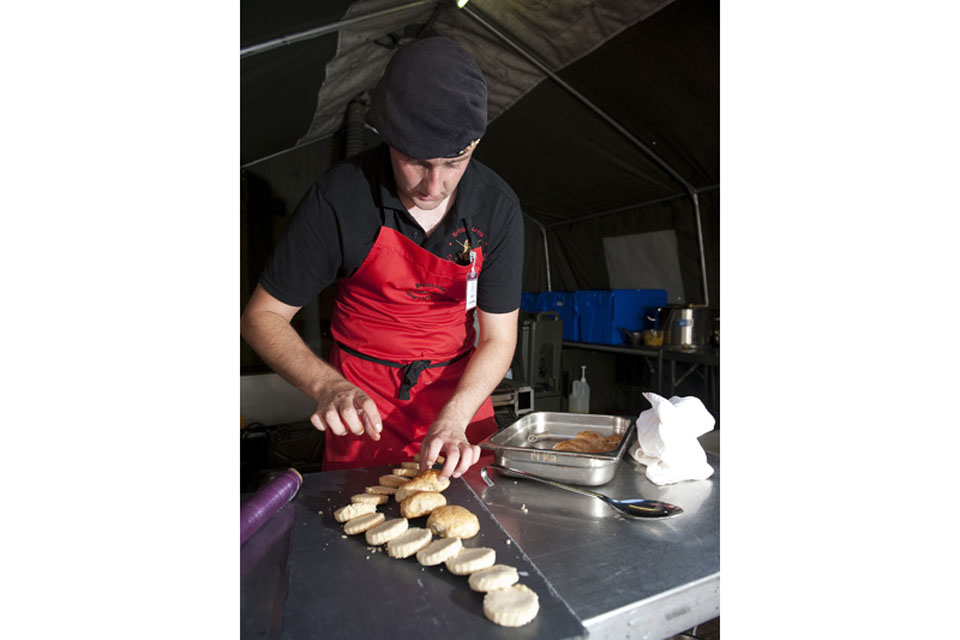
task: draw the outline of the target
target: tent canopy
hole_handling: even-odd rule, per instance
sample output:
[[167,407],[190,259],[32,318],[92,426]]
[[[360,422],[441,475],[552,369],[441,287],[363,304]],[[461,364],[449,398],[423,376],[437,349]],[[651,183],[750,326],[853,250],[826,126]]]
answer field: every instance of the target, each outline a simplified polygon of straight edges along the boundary
[[352,150],[350,135],[360,129],[360,148],[377,142],[376,132],[362,124],[367,98],[396,47],[417,38],[440,35],[453,39],[474,55],[485,75],[489,92],[489,126],[474,155],[501,175],[517,192],[527,219],[524,291],[607,288],[624,278],[611,273],[613,246],[629,252],[630,243],[604,243],[604,239],[637,237],[656,232],[673,232],[684,301],[719,306],[719,2],[694,0],[473,0],[462,9],[447,0],[330,0],[323,2],[243,0],[241,14],[241,163],[245,171],[272,185],[274,192],[305,190],[317,172]]

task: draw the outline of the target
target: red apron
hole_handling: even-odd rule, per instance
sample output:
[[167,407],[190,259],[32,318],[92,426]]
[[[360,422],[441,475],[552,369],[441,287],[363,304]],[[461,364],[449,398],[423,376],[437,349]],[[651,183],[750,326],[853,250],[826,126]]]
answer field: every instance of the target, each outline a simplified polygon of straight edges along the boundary
[[[424,435],[443,406],[450,399],[468,363],[475,340],[473,314],[465,310],[467,276],[472,268],[437,257],[394,229],[382,226],[375,244],[355,274],[339,282],[330,329],[336,341],[329,362],[374,400],[384,423],[380,441],[374,442],[366,434],[338,436],[326,431],[323,470],[396,464],[409,459],[418,451]],[[480,406],[466,432],[469,441],[475,444],[497,430],[490,398]],[[482,249],[476,248],[475,271],[479,274],[483,262]],[[433,364],[451,362],[443,366],[426,367],[425,360]],[[342,349],[341,345],[366,357],[359,357]],[[391,364],[374,363],[366,358],[378,359]],[[416,361],[422,361],[409,369],[403,367]],[[416,376],[416,383],[411,387],[408,382]]]

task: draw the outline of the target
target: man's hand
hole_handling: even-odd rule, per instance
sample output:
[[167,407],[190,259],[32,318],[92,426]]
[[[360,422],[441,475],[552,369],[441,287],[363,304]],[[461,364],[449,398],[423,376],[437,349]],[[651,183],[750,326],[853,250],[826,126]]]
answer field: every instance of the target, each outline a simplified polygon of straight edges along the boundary
[[286,380],[317,401],[317,408],[309,421],[322,432],[328,428],[336,435],[343,436],[349,431],[361,436],[365,430],[371,439],[378,442],[382,428],[382,420],[374,402],[366,393],[348,381],[335,369],[312,352],[290,325],[290,321],[300,308],[278,301],[259,284],[253,293],[241,318],[241,335],[265,361]]
[[439,418],[428,430],[421,445],[420,466],[420,473],[432,468],[439,455],[445,456],[445,461],[439,477],[446,480],[451,477],[458,478],[480,459],[480,447],[469,443],[465,434],[465,426],[461,427],[455,422]]
[[329,428],[335,436],[345,436],[348,430],[355,435],[362,435],[365,431],[372,440],[379,441],[382,428],[382,421],[375,403],[365,392],[345,379],[341,378],[324,385],[317,395],[317,408],[310,418],[310,422],[319,430],[323,431]]
[[480,330],[477,348],[471,357],[453,395],[444,406],[425,436],[421,445],[420,472],[430,469],[441,454],[446,457],[440,478],[458,478],[480,459],[480,448],[467,440],[465,431],[479,408],[502,379],[509,366],[515,350],[518,318],[518,310],[501,314],[493,314],[478,310]]

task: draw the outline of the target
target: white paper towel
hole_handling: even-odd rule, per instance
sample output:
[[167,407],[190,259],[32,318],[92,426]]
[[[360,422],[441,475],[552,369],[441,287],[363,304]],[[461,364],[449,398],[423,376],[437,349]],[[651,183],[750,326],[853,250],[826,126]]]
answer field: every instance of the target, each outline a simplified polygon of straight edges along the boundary
[[658,486],[688,480],[702,480],[710,477],[715,469],[707,462],[706,454],[697,438],[713,429],[716,421],[697,397],[673,397],[668,400],[654,393],[644,392],[643,396],[651,403],[652,408],[642,412],[637,419],[637,441],[630,453],[640,463],[646,466],[646,477]]

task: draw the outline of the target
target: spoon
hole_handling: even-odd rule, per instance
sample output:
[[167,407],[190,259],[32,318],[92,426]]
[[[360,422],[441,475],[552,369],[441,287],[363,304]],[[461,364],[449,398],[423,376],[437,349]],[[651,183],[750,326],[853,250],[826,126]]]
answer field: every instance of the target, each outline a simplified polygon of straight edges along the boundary
[[620,514],[633,518],[664,518],[676,516],[684,512],[681,507],[660,501],[639,498],[621,499],[615,499],[600,493],[579,487],[565,484],[515,469],[498,465],[489,465],[481,469],[481,475],[488,486],[494,485],[486,473],[487,468],[495,469],[509,475],[530,479],[583,495],[600,499]]

